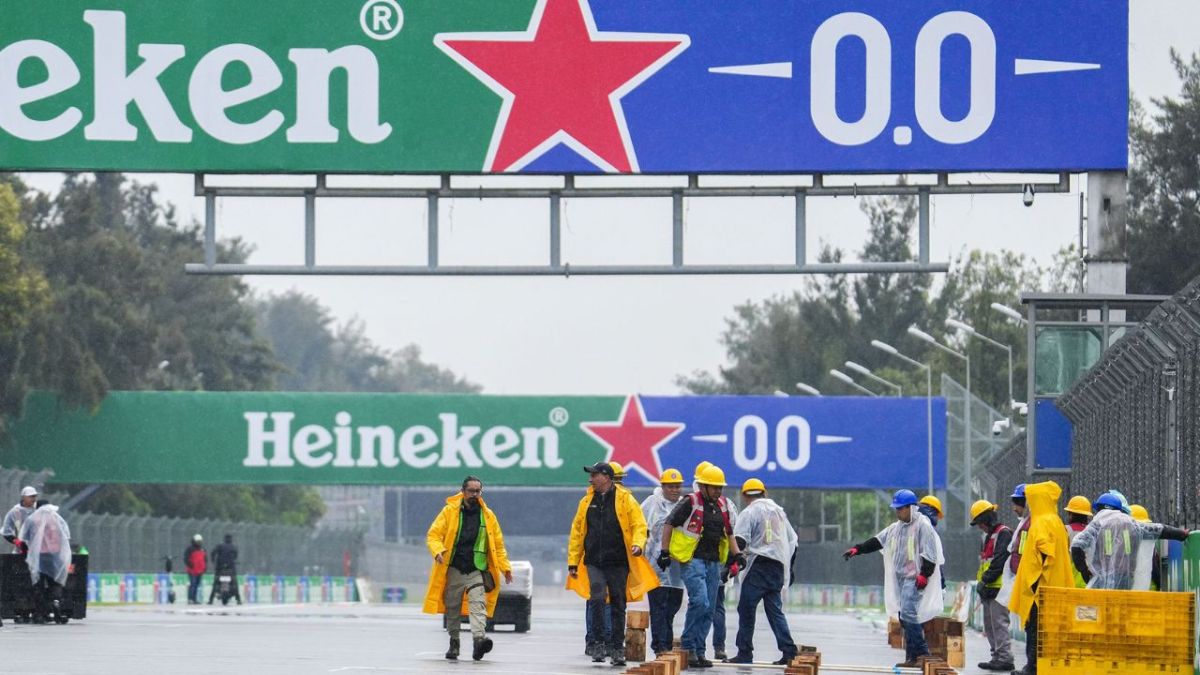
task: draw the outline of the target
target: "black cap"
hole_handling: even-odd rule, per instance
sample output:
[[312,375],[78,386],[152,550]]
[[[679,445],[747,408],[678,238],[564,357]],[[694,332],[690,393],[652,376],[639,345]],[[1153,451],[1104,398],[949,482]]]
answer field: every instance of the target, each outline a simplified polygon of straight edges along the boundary
[[616,477],[612,468],[607,462],[597,462],[596,464],[583,467],[584,471],[590,474],[600,473],[609,477],[610,479]]

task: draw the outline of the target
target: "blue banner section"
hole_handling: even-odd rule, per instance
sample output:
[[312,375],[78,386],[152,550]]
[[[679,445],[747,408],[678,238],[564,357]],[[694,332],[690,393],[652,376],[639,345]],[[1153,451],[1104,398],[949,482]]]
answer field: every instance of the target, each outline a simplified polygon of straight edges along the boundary
[[1035,415],[1036,453],[1035,464],[1038,469],[1069,469],[1072,465],[1073,424],[1057,407],[1053,399],[1037,399]]
[[[1060,0],[1053,2],[851,0],[820,2],[769,0],[734,4],[712,0],[590,0],[597,31],[687,35],[689,46],[621,100],[630,140],[643,172],[866,172],[1125,170],[1127,163],[1128,59],[1128,0]],[[536,172],[596,171],[593,163],[561,146],[523,169]]]
[[[924,488],[928,481],[929,457],[932,450],[933,482],[938,489],[946,485],[946,399],[932,399],[932,446],[927,431],[927,401],[922,398],[812,397],[644,397],[640,397],[648,425],[668,422],[682,427],[657,450],[661,468],[678,468],[690,482],[695,466],[706,459],[723,468],[730,486],[738,486],[749,477],[760,477],[769,488],[864,489]],[[626,483],[635,486],[658,484],[649,480],[645,472],[630,471]]]

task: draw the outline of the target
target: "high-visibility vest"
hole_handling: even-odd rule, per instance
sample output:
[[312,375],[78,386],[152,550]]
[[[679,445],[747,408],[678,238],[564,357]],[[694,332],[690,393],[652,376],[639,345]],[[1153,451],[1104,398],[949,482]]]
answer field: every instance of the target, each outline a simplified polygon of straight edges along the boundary
[[[985,538],[980,557],[980,565],[977,572],[977,582],[982,583],[983,576],[990,566],[994,555],[996,542],[1000,533],[1006,531],[1010,531],[1007,526],[1001,525]],[[1002,579],[1000,574],[996,579],[988,584],[987,587],[998,589],[1002,586]]]
[[1023,555],[1030,525],[1030,520],[1026,519],[1024,523],[1014,535],[1017,539],[1012,554],[1009,558],[1009,562],[1010,570],[1015,574],[1019,566],[1020,560]]
[[[693,493],[689,495],[692,505],[692,511],[684,525],[673,529],[669,545],[670,555],[681,563],[687,563],[692,559],[700,540],[704,524],[704,499],[697,493]],[[724,532],[719,547],[719,560],[723,564],[727,561],[729,549],[729,537],[732,533],[727,503],[724,497],[719,497],[718,502],[724,524]]]

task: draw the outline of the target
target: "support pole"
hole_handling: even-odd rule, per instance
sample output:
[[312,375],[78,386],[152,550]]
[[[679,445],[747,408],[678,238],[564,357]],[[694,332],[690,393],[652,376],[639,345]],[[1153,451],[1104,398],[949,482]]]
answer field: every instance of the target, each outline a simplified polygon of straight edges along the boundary
[[427,264],[430,269],[436,269],[439,264],[439,198],[435,192],[430,192],[427,197]]
[[919,262],[925,264],[929,262],[930,258],[930,193],[928,187],[920,188],[918,195],[919,217]]
[[315,201],[316,197],[315,192],[306,192],[304,199],[305,203],[305,267],[310,269],[316,266],[315,254],[316,248],[316,224]]
[[205,218],[204,241],[205,266],[212,269],[216,263],[216,196],[214,192],[210,191],[205,191]]
[[561,267],[561,196],[557,193],[553,193],[550,198],[550,267],[557,268]]
[[803,190],[795,190],[795,219],[794,223],[795,235],[795,259],[797,267],[803,267],[807,261],[807,214],[806,209],[807,193]]
[[684,236],[683,225],[683,193],[679,190],[675,190],[672,195],[673,205],[673,221],[672,244],[673,255],[672,264],[674,268],[682,267],[684,262],[684,257],[683,240]]

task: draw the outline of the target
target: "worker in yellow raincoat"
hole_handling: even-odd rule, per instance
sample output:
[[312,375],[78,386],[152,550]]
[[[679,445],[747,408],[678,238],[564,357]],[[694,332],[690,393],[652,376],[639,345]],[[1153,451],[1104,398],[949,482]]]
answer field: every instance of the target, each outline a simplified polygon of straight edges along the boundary
[[487,618],[493,614],[499,594],[499,577],[503,575],[506,583],[512,583],[512,573],[498,520],[482,499],[482,481],[469,475],[463,482],[461,491],[449,497],[427,533],[427,546],[434,559],[423,607],[424,613],[444,615],[445,626],[450,635],[450,646],[445,656],[449,660],[456,660],[459,654],[461,615],[468,614],[473,640],[473,659],[479,661],[493,646],[485,631]]
[[1029,528],[1022,557],[1014,579],[1012,594],[1007,607],[1022,620],[1026,633],[1026,647],[1027,663],[1023,671],[1013,671],[1022,675],[1031,675],[1037,673],[1037,589],[1044,586],[1070,588],[1074,587],[1074,581],[1066,527],[1059,515],[1058,503],[1062,493],[1061,487],[1053,481],[1026,485],[1025,494],[1028,508]]
[[608,608],[611,628],[607,645],[597,644],[589,645],[588,653],[596,663],[610,657],[612,665],[625,665],[625,616],[626,602],[639,600],[649,591],[659,586],[658,578],[643,556],[647,535],[647,526],[639,503],[629,490],[613,481],[614,473],[612,466],[603,462],[583,468],[589,475],[589,488],[580,502],[572,525],[568,548],[568,576],[566,587],[592,602],[592,626],[597,629],[605,624],[601,612]]

